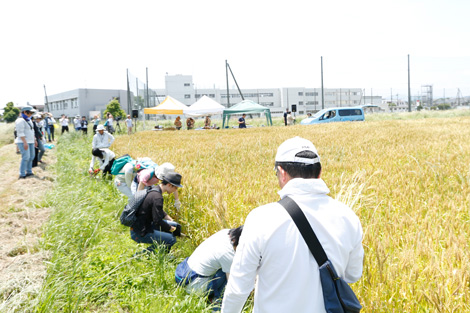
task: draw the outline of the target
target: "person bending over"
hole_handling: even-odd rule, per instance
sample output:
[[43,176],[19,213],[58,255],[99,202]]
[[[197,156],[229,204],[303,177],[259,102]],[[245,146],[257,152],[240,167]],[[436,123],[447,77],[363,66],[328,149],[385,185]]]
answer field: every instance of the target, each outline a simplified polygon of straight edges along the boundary
[[184,286],[188,293],[207,294],[213,302],[220,302],[223,290],[227,282],[229,275],[231,266],[243,227],[243,225],[233,229],[224,229],[212,235],[198,246],[191,256],[178,265],[175,274],[175,280],[179,285]]
[[164,211],[163,206],[164,205],[163,194],[165,192],[169,194],[175,192],[179,187],[183,187],[181,184],[182,175],[174,172],[170,172],[165,175],[161,184],[150,189],[142,204],[136,213],[137,220],[131,228],[130,233],[131,239],[138,243],[146,243],[151,245],[142,252],[154,252],[158,245],[163,245],[168,253],[171,248],[176,242],[175,236],[181,235],[181,226],[177,223]]
[[[90,175],[95,175],[101,171],[102,171],[103,175],[103,177],[110,173],[111,176],[111,168],[115,158],[115,153],[112,151],[106,148],[100,148],[102,149],[94,148],[96,149],[92,149],[92,159],[90,165],[89,171]],[[95,160],[96,158],[99,162],[100,166],[98,169],[94,169]]]

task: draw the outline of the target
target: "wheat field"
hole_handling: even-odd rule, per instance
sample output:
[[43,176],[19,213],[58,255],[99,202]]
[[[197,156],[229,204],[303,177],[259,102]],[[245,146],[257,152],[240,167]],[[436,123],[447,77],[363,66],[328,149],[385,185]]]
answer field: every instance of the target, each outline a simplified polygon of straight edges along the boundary
[[221,228],[239,226],[252,209],[260,205],[278,200],[278,187],[273,168],[276,149],[286,139],[299,135],[312,141],[320,154],[323,170],[322,177],[330,188],[332,196],[350,205],[360,218],[363,226],[365,255],[363,278],[352,286],[364,307],[364,312],[470,312],[469,266],[470,150],[470,117],[453,117],[409,120],[368,121],[359,123],[339,123],[310,126],[274,127],[260,127],[242,130],[236,129],[197,131],[148,131],[118,138],[113,147],[117,155],[128,153],[134,158],[148,156],[158,163],[171,162],[182,175],[184,188],[180,191],[183,208],[180,212],[170,209],[169,213],[182,223],[192,243],[196,245]]

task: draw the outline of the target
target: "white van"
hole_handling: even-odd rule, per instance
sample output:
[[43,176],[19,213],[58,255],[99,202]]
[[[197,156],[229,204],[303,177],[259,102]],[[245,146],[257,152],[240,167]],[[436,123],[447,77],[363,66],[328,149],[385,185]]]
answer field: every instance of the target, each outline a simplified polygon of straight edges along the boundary
[[340,107],[336,108],[330,108],[321,110],[311,117],[303,120],[301,122],[302,125],[309,125],[314,124],[334,122],[351,121],[364,121],[364,113],[362,107]]

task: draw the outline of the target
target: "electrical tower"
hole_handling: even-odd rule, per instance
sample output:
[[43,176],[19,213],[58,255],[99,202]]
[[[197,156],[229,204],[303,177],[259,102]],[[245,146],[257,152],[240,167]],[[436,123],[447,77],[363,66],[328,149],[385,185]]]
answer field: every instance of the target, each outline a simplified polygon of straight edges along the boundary
[[424,106],[431,107],[433,106],[433,86],[431,85],[422,85],[421,88],[422,98],[421,98],[423,107]]

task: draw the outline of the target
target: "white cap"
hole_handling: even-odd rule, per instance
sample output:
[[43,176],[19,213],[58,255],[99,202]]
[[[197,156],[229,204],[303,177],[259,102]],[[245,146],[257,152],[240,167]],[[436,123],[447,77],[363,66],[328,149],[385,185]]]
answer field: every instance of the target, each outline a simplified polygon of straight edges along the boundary
[[158,179],[163,180],[164,176],[167,174],[171,172],[174,172],[175,168],[175,166],[170,163],[167,162],[162,164],[156,169],[155,174]]
[[96,129],[97,131],[101,130],[105,130],[104,126],[100,124],[101,125],[98,125]]
[[[279,146],[275,159],[276,162],[289,162],[311,164],[320,163],[320,158],[316,149],[314,145],[309,140],[296,136],[296,137],[289,139],[285,141]],[[314,152],[318,156],[312,159],[306,158],[296,157],[297,154],[303,151],[310,151]]]

